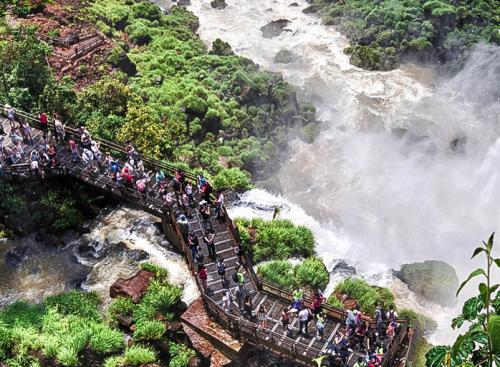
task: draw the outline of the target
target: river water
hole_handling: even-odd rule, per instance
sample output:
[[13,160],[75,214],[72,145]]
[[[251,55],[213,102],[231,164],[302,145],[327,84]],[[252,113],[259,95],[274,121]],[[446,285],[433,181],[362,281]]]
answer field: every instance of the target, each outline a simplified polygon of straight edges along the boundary
[[[0,306],[19,300],[37,302],[50,295],[74,288],[81,288],[99,293],[105,306],[109,304],[109,287],[120,277],[128,277],[136,273],[140,262],[147,261],[158,264],[167,269],[170,282],[183,288],[183,301],[189,304],[199,296],[197,286],[183,257],[174,252],[159,229],[159,219],[146,213],[126,207],[122,207],[104,212],[90,223],[90,232],[81,236],[68,234],[64,237],[66,245],[60,249],[37,243],[33,236],[11,241],[5,241],[0,244]],[[10,250],[23,248],[22,258],[17,267],[7,264],[4,260]]]
[[[283,207],[282,215],[312,228],[317,238],[317,252],[331,269],[339,258],[345,258],[356,264],[358,271],[373,283],[390,286],[398,296],[398,302],[421,310],[437,319],[441,328],[432,338],[433,343],[450,341],[449,320],[458,310],[445,309],[419,299],[391,275],[390,269],[397,268],[403,263],[428,259],[442,259],[453,265],[461,278],[476,265],[466,260],[476,244],[500,228],[500,138],[500,48],[479,46],[460,73],[452,77],[438,76],[433,68],[409,64],[388,72],[365,71],[351,65],[343,50],[349,41],[333,27],[325,27],[315,15],[306,15],[302,11],[308,4],[303,0],[246,1],[226,0],[228,6],[223,10],[212,9],[209,0],[192,0],[190,8],[200,19],[199,34],[208,47],[218,37],[228,42],[236,53],[250,58],[267,70],[281,72],[289,82],[299,87],[303,95],[316,105],[322,128],[319,138],[312,144],[291,140],[286,162],[278,174],[282,190],[280,195],[257,189],[245,194],[241,203],[232,209],[232,215],[271,217],[274,205]],[[264,38],[259,28],[278,18],[291,21],[280,36],[270,39]],[[295,60],[288,64],[274,64],[274,56],[281,50],[292,51]]]

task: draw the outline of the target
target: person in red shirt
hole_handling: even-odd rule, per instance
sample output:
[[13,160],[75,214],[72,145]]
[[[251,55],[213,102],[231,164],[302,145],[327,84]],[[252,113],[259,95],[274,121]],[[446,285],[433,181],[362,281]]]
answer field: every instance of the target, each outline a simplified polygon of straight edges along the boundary
[[42,112],[39,117],[39,120],[41,128],[45,130],[48,128],[48,120],[47,115],[43,112]]
[[198,272],[198,276],[202,283],[202,285],[205,292],[208,288],[207,280],[208,276],[206,268],[204,265],[200,265]]

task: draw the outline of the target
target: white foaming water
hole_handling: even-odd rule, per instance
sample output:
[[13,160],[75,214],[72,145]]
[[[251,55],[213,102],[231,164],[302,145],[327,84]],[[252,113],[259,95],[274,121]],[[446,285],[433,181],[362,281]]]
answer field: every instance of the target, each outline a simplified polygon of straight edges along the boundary
[[[155,225],[159,221],[155,217],[143,212],[125,207],[114,211],[97,220],[96,225],[89,234],[85,235],[85,239],[99,243],[98,247],[105,251],[113,244],[123,243],[131,250],[142,250],[149,255],[148,261],[159,265],[167,269],[169,281],[173,284],[181,286],[183,290],[182,300],[189,304],[199,296],[199,292],[187,265],[182,256],[170,250],[168,243]],[[110,287],[118,277],[129,277],[137,271],[138,263],[125,252],[120,250],[109,256],[104,256],[102,260],[95,264],[89,277],[84,285],[85,289],[97,291],[106,299]]]
[[[500,178],[497,171],[500,166],[499,114],[500,56],[499,48],[479,46],[461,72],[452,78],[438,78],[432,69],[408,64],[389,72],[370,72],[352,66],[343,51],[349,41],[332,27],[324,27],[316,17],[302,14],[306,1],[298,0],[299,7],[290,7],[291,0],[259,1],[226,0],[228,6],[223,10],[212,9],[209,1],[193,0],[190,8],[200,19],[200,37],[209,45],[218,37],[228,42],[236,53],[250,58],[268,70],[282,72],[286,79],[299,87],[316,105],[323,130],[313,145],[294,140],[290,144],[289,160],[278,173],[284,196],[274,196],[257,189],[245,195],[242,205],[232,209],[232,215],[272,217],[272,210],[256,210],[281,204],[288,208],[283,215],[312,228],[318,239],[317,251],[330,267],[338,257],[359,261],[366,277],[375,282],[391,285],[410,306],[424,310],[440,323],[440,331],[434,337],[434,342],[450,342],[449,319],[456,311],[428,304],[406,291],[385,271],[407,262],[439,258],[455,266],[461,279],[477,264],[467,260],[474,246],[500,227]],[[259,28],[278,18],[291,21],[279,37],[264,39]],[[275,64],[273,60],[277,52],[284,49],[294,52],[295,60],[288,64]]]

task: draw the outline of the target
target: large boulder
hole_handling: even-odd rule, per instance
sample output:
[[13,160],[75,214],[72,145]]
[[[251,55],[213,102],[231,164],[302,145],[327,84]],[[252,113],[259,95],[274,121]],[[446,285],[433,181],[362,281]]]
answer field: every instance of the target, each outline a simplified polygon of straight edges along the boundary
[[113,284],[110,289],[110,297],[115,298],[120,296],[130,298],[135,303],[139,302],[142,297],[146,292],[150,283],[154,276],[154,273],[144,270],[140,270],[138,273],[131,277],[125,279],[121,278],[117,279]]
[[260,28],[263,34],[264,39],[265,38],[271,38],[279,36],[283,31],[283,29],[291,22],[288,20],[284,19],[280,19],[278,20],[272,21]]
[[214,0],[210,2],[211,6],[211,7],[218,10],[222,10],[222,9],[226,8],[227,4],[226,4],[225,0]]
[[29,248],[26,246],[19,246],[10,250],[6,253],[5,258],[6,263],[15,268],[19,268],[24,261],[28,259],[29,252]]
[[455,269],[444,261],[426,261],[418,263],[406,264],[402,265],[400,270],[393,273],[408,285],[409,289],[430,301],[437,303],[443,306],[451,306],[455,304],[456,300],[455,293],[459,284],[459,280]]

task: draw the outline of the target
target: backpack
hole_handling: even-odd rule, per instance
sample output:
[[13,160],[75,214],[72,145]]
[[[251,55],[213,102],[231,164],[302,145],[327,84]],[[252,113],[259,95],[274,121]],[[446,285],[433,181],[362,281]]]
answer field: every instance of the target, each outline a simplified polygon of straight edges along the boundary
[[238,276],[237,272],[234,272],[232,275],[232,280],[236,283],[238,283]]
[[225,267],[224,263],[220,263],[218,266],[218,274],[222,276],[225,274]]

